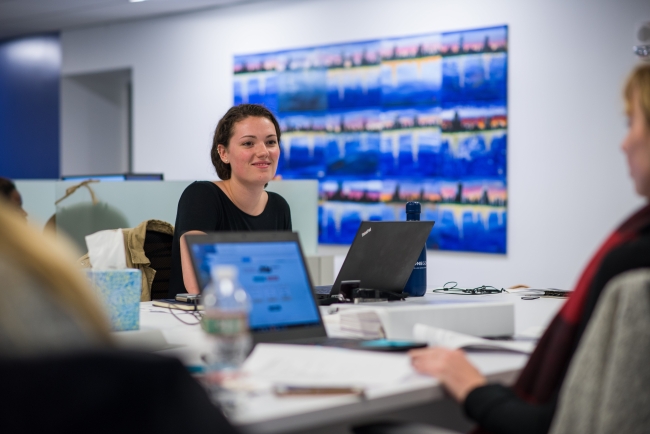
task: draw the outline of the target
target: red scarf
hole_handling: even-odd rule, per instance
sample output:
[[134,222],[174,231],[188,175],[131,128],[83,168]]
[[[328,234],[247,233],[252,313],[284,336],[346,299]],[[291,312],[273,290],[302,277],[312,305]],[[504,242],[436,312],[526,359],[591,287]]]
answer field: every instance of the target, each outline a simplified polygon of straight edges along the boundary
[[544,404],[553,396],[561,384],[577,344],[579,326],[584,310],[590,287],[605,257],[614,249],[639,237],[641,231],[650,224],[650,206],[646,206],[634,214],[609,236],[593,257],[582,274],[575,289],[560,311],[552,321],[542,337],[514,386],[514,391],[524,400],[533,404]]

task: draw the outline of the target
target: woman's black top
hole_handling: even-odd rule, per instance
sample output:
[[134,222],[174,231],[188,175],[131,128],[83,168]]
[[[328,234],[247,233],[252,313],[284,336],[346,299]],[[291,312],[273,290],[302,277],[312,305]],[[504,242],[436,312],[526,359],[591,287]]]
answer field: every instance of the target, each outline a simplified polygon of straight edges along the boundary
[[195,230],[206,232],[223,231],[291,231],[292,227],[290,209],[286,200],[276,193],[268,192],[268,201],[264,210],[260,215],[254,216],[247,214],[240,210],[215,183],[207,181],[197,181],[188,186],[182,194],[178,205],[172,249],[172,264],[169,291],[169,297],[174,298],[176,294],[187,292],[183,280],[180,251],[180,237],[188,231]]
[[[544,405],[533,405],[519,398],[510,388],[499,385],[486,385],[475,389],[467,395],[464,405],[465,413],[484,429],[494,434],[514,434],[518,433],[537,434],[544,434],[548,432],[556,409],[559,389],[555,392],[554,398]],[[578,344],[596,305],[598,300],[605,286],[611,279],[624,272],[635,269],[650,267],[650,235],[647,231],[638,238],[613,249],[605,258],[593,281],[588,293],[583,316],[580,321],[579,327]]]

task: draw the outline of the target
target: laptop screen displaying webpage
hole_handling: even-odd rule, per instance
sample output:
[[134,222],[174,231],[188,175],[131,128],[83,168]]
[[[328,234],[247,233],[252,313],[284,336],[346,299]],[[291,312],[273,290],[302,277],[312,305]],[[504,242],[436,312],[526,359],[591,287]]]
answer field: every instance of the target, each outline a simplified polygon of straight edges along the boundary
[[210,281],[210,269],[216,265],[233,265],[239,269],[239,282],[251,298],[250,327],[252,331],[267,331],[321,324],[319,312],[314,300],[310,283],[298,244],[294,241],[280,241],[276,242],[249,242],[191,243],[190,247],[199,285],[203,289]]

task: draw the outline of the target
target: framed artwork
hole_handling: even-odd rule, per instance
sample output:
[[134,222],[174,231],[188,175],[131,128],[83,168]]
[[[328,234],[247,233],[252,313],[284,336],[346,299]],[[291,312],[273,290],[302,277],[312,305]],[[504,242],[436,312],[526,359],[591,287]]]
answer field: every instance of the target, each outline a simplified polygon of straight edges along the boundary
[[507,26],[487,28],[332,45],[234,57],[234,103],[261,103],[276,114],[282,128],[281,155],[277,172],[285,179],[319,179],[319,242],[349,244],[362,220],[405,220],[405,202],[417,199],[422,205],[422,219],[436,222],[427,243],[427,248],[506,254],[507,194]]

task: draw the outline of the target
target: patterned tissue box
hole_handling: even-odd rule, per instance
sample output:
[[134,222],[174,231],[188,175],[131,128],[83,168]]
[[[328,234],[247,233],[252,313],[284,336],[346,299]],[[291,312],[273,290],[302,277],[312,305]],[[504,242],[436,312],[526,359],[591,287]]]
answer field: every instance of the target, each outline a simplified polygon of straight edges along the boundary
[[139,330],[139,309],[141,286],[141,271],[136,269],[126,269],[124,270],[108,270],[104,271],[92,270],[87,270],[88,276],[93,286],[99,294],[100,298],[104,305],[109,317],[113,331]]

